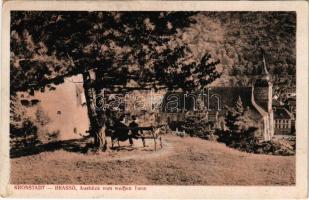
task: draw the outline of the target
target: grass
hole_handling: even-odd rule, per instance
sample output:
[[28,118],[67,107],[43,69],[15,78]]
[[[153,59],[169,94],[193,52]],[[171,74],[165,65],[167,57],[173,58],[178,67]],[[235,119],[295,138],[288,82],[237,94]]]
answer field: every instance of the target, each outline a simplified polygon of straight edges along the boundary
[[[141,148],[141,141],[135,141],[135,148],[127,147],[122,147],[122,150],[112,150],[98,154],[86,154],[70,152],[61,149],[49,152],[42,152],[38,154],[19,157],[11,159],[11,184],[98,184],[103,185],[107,184],[128,185],[291,185],[295,184],[295,156],[285,156],[259,155],[242,152],[227,147],[223,144],[190,137],[181,138],[176,136],[166,135],[163,141],[164,148],[154,152],[151,141],[148,141],[148,148]],[[120,145],[127,145],[128,142]]]

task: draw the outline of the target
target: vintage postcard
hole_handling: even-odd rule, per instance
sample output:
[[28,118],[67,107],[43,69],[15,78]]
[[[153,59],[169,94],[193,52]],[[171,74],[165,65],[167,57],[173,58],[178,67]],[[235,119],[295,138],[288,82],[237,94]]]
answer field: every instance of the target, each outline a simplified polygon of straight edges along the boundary
[[308,2],[302,1],[238,1],[69,1],[7,1],[3,4],[2,21],[1,108],[1,136],[0,191],[2,197],[81,198],[101,198],[204,199],[208,198],[257,199],[287,198],[300,199],[307,197],[308,167]]

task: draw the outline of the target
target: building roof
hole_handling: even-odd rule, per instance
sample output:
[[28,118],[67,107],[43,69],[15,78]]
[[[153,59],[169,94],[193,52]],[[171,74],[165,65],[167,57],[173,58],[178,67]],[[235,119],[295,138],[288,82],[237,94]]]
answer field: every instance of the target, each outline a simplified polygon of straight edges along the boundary
[[292,113],[291,113],[286,109],[282,107],[275,107],[274,111],[273,109],[274,115],[274,119],[293,119],[294,117]]
[[[258,122],[262,117],[268,113],[262,108],[258,105],[253,105],[252,100],[252,87],[213,87],[204,90],[205,98],[204,100],[206,108],[203,112],[208,111],[209,115],[214,114],[218,111],[218,102],[216,97],[219,97],[220,101],[220,108],[219,112],[221,116],[227,111],[226,106],[231,108],[235,107],[236,103],[240,97],[244,108],[247,112],[250,118]],[[172,112],[169,110],[165,110],[167,103],[167,96],[174,95],[178,97],[179,101],[178,106],[179,104],[179,110],[173,112],[176,113],[183,109],[184,104],[183,103],[184,93],[179,92],[173,93],[171,92],[166,94],[162,103],[163,112]],[[192,102],[192,98],[187,98],[186,103],[187,107],[192,108]],[[202,93],[197,92],[192,94],[197,96]],[[176,100],[174,98],[172,101]],[[209,104],[207,103],[209,99]],[[189,107],[188,104],[191,104]]]
[[170,92],[165,95],[163,102],[163,108],[166,108],[167,102],[171,102],[177,99],[175,97],[171,98],[173,96],[177,96],[178,100],[178,105],[181,110],[184,106],[189,109],[193,107],[193,100],[192,95],[204,102],[204,107],[206,107],[206,110],[218,110],[218,100],[219,102],[219,108],[223,110],[226,106],[230,107],[234,107],[239,97],[241,98],[244,108],[249,107],[253,107],[251,101],[251,94],[252,90],[251,87],[213,87],[211,88],[207,88],[202,92],[196,92],[185,95],[185,93],[179,92],[174,93]]
[[216,94],[220,95],[221,99],[222,107],[224,110],[224,106],[233,107],[235,107],[235,104],[240,96],[244,109],[246,109],[248,114],[250,118],[256,121],[259,121],[264,114],[266,114],[266,113],[263,108],[259,107],[259,105],[253,105],[252,100],[252,87],[216,87],[212,89],[210,94]]
[[268,87],[270,83],[268,79],[257,79],[255,82],[254,86],[257,87]]
[[211,88],[209,93],[210,95],[210,107],[214,107],[216,105],[212,105],[217,102],[213,101],[212,95],[218,95],[221,101],[221,103],[223,106],[234,107],[239,97],[241,98],[242,102],[244,108],[249,107],[247,106],[252,107],[251,99],[252,87],[213,87],[215,88]]

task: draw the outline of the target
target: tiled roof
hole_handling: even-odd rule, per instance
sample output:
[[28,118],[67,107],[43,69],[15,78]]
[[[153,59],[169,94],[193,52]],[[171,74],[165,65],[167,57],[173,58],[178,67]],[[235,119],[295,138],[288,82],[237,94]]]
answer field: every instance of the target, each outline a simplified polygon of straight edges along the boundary
[[256,79],[255,86],[256,87],[265,87],[269,86],[269,82],[267,80],[259,79],[257,81]]
[[[252,107],[251,100],[251,92],[252,88],[250,87],[215,87],[210,89],[210,95],[216,94],[217,95],[220,97],[222,105],[225,106],[234,107],[234,106],[240,96],[243,104],[243,106],[244,108],[249,107],[247,106]],[[212,103],[213,103],[213,101],[209,101]]]
[[[266,110],[264,113],[263,109],[259,107],[263,111],[258,111],[258,108],[257,108],[253,105],[251,101],[252,93],[252,87],[213,87],[208,90],[206,89],[204,93],[206,95],[205,99],[205,106],[208,106],[208,97],[206,96],[209,96],[209,102],[210,102],[209,106],[210,110],[208,109],[207,109],[209,114],[215,114],[217,111],[217,101],[215,97],[216,96],[220,98],[220,104],[221,110],[219,111],[220,115],[224,115],[226,112],[226,107],[231,107],[229,108],[235,107],[237,101],[239,97],[241,98],[244,110],[245,109],[246,109],[250,118],[258,122],[262,117],[262,115],[266,113]],[[184,98],[184,93],[178,92],[176,93],[167,93],[170,95],[172,94],[178,96],[179,100],[180,99]],[[169,95],[165,95],[165,97],[163,101],[163,108],[164,108],[167,102],[167,96]],[[183,108],[183,101],[180,101],[179,106],[181,108]],[[187,100],[187,104],[189,104],[190,100]],[[201,93],[195,93],[196,96]]]
[[[200,92],[196,92],[192,94],[201,99],[204,98],[204,102],[207,109],[212,109],[210,110],[217,109],[218,107],[218,97],[220,100],[220,108],[223,109],[227,106],[230,107],[234,107],[234,106],[240,96],[242,101],[244,109],[245,108],[247,107],[251,108],[253,107],[251,103],[251,87],[213,87],[204,90],[204,93]],[[169,102],[175,100],[176,98],[175,97],[171,98],[172,95],[176,95],[179,100],[178,104],[180,109],[184,107],[184,101],[185,103],[189,108],[192,107],[193,102],[192,98],[188,95],[185,99],[185,94],[180,92],[176,92],[174,93],[170,92],[165,95],[163,102],[163,108],[165,108],[167,102],[167,97],[170,97]],[[186,99],[185,101],[183,100]]]

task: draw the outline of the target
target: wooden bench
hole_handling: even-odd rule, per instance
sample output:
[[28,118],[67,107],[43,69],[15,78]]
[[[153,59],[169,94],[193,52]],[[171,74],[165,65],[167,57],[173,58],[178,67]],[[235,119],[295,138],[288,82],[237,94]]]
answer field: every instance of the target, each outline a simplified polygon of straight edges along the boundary
[[134,131],[137,131],[139,134],[136,135],[135,138],[141,138],[143,143],[143,147],[146,147],[145,140],[146,139],[153,139],[154,141],[154,149],[156,152],[157,148],[157,140],[159,140],[160,148],[163,148],[162,139],[160,135],[158,133],[160,127],[156,127],[150,126],[148,127],[125,127],[120,128],[114,127],[111,129],[118,130],[123,130],[130,131],[132,135],[133,130]]

